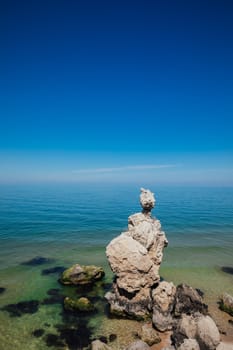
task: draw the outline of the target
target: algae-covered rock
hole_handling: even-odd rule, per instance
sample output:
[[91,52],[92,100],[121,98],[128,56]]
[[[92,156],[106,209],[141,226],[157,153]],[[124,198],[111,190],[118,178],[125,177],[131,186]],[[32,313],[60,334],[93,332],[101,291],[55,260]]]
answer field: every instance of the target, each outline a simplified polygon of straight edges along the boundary
[[67,285],[82,285],[91,284],[98,280],[100,280],[104,275],[105,274],[103,268],[92,265],[86,266],[82,266],[78,264],[75,264],[75,265],[69,268],[63,272],[61,277],[60,280],[61,283]]
[[229,295],[231,294],[224,293],[221,298],[219,308],[223,311],[227,313],[232,316],[233,316],[233,296]]
[[64,309],[68,311],[74,311],[85,312],[89,312],[94,311],[95,308],[88,298],[82,297],[78,299],[73,299],[69,297],[66,297],[64,300]]

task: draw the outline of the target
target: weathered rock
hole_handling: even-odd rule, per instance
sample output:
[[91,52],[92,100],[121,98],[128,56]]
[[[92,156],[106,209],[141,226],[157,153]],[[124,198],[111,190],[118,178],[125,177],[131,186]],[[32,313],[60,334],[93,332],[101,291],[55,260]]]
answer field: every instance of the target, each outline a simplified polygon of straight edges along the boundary
[[64,300],[64,309],[68,311],[69,311],[89,312],[94,311],[95,308],[88,298],[82,297],[78,299],[73,299],[69,297],[66,297]]
[[175,316],[181,316],[182,313],[191,314],[197,312],[199,312],[205,314],[207,313],[208,307],[205,303],[204,305],[202,298],[196,290],[189,286],[185,284],[179,284],[181,285],[177,286],[176,294],[175,299],[176,297],[175,310]]
[[181,319],[180,320],[177,325],[177,331],[182,335],[187,338],[195,338],[197,333],[197,328],[196,319],[194,315],[189,315],[183,314]]
[[150,349],[149,345],[141,340],[138,340],[134,342],[129,345],[126,349],[127,350],[148,350]]
[[221,343],[217,346],[216,350],[233,350],[233,345],[231,341],[231,343],[227,342],[219,342]]
[[138,293],[128,293],[122,289],[118,288],[117,284],[115,282],[112,287],[112,291],[105,294],[105,297],[109,303],[110,307],[110,312],[118,316],[132,318],[140,320],[147,319],[150,314],[150,310],[152,301],[150,294],[150,289],[146,288],[141,289]]
[[211,317],[209,316],[205,316],[201,315],[201,316],[197,318],[197,334],[196,338],[199,344],[201,349],[211,350],[215,350],[218,345],[219,345],[220,341],[220,336],[219,331],[215,323]]
[[146,342],[149,346],[151,346],[155,344],[160,343],[161,340],[159,335],[158,333],[153,327],[151,323],[147,323],[142,325],[141,330],[139,334],[139,338],[140,337],[142,341]]
[[102,267],[98,267],[93,265],[86,266],[82,266],[78,264],[76,264],[63,272],[61,277],[60,280],[61,283],[67,285],[80,285],[91,284],[101,279],[104,275],[104,271]]
[[111,350],[111,349],[108,345],[103,342],[99,340],[94,340],[91,344],[91,350]]
[[233,296],[229,295],[231,294],[224,293],[221,298],[219,306],[221,310],[231,315],[232,317],[233,315]]
[[155,200],[153,194],[148,190],[141,189],[140,201],[143,208],[142,212],[130,216],[128,220],[128,231],[123,233],[119,236],[111,241],[107,247],[106,252],[111,268],[115,275],[115,284],[112,291],[106,294],[106,298],[110,305],[111,312],[119,313],[126,316],[135,317],[142,316],[144,313],[146,316],[151,308],[151,288],[157,284],[160,280],[159,269],[162,260],[163,252],[163,248],[167,245],[167,241],[164,232],[162,232],[160,222],[156,219],[151,217],[151,210],[155,204]]
[[171,283],[163,281],[156,288],[152,290],[153,308],[153,319],[152,317],[153,324],[158,330],[164,332],[164,331],[172,329],[174,322],[172,313],[174,308],[175,297],[176,293],[176,289],[175,285],[171,282]]
[[178,347],[178,350],[200,350],[200,348],[198,342],[194,339],[185,339],[183,343]]

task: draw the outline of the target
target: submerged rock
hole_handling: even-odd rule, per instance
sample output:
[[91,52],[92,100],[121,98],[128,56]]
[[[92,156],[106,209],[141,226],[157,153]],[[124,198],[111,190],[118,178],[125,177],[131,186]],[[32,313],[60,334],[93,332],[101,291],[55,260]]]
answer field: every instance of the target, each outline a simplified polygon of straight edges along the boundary
[[65,285],[80,285],[91,284],[101,279],[102,279],[105,274],[103,268],[92,265],[86,266],[82,266],[78,264],[76,264],[63,272],[61,278],[60,277],[60,282]]
[[21,263],[21,265],[34,266],[40,265],[53,262],[54,260],[54,259],[42,257],[40,256],[36,256],[36,257],[27,261]]
[[64,309],[68,311],[81,312],[90,312],[94,311],[95,308],[88,298],[82,297],[78,299],[73,299],[69,297],[66,297],[64,300]]
[[43,329],[37,329],[33,331],[32,334],[33,336],[37,337],[41,337],[45,332],[45,330]]
[[229,295],[231,294],[224,293],[221,298],[219,306],[220,309],[225,312],[232,316],[233,316],[233,296]]
[[0,287],[0,293],[1,295],[4,291],[5,293],[6,288],[2,287]]
[[64,271],[67,269],[63,266],[56,266],[56,267],[45,269],[42,270],[41,274],[43,275],[47,275],[52,274],[65,272]]
[[29,314],[33,314],[37,312],[38,310],[39,305],[39,301],[35,300],[31,300],[29,301],[24,301],[14,304],[9,304],[3,307],[2,306],[2,310],[9,312],[10,316],[13,317],[19,317],[26,313]]

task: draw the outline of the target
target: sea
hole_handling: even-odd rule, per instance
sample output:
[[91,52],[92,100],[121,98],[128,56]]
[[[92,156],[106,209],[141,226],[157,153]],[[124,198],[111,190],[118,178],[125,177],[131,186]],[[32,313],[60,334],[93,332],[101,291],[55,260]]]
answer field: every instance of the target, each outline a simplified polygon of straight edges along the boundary
[[[121,345],[117,340],[117,329],[111,326],[112,319],[109,315],[104,295],[110,288],[113,278],[105,253],[106,245],[115,237],[127,229],[128,216],[141,210],[139,201],[140,187],[133,184],[73,184],[22,184],[0,186],[0,350],[81,349],[87,347],[92,339],[101,338],[113,343],[120,349]],[[152,184],[149,189],[155,193],[156,205],[153,211],[153,216],[160,220],[169,242],[168,246],[165,250],[160,272],[161,278],[176,284],[185,283],[202,290],[205,300],[218,318],[218,301],[223,292],[233,293],[233,188],[224,187],[184,186],[160,186]],[[79,290],[75,287],[63,286],[59,283],[59,277],[63,270],[77,263],[102,266],[106,273],[105,278],[90,290]],[[71,314],[64,311],[63,300],[65,296],[75,297],[86,296],[95,304],[95,311],[91,314]]]

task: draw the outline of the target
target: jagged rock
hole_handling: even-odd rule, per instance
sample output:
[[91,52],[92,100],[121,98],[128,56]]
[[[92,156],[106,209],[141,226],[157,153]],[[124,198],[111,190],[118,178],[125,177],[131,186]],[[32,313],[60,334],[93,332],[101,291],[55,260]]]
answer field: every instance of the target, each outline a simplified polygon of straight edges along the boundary
[[150,348],[148,344],[141,340],[138,340],[134,342],[129,345],[126,349],[127,350],[149,350]]
[[69,297],[66,297],[64,300],[64,309],[68,311],[74,311],[85,312],[89,312],[94,311],[95,308],[88,298],[82,297],[78,299],[73,299]]
[[200,348],[198,342],[194,339],[185,339],[183,343],[179,346],[178,350],[200,350]]
[[80,285],[91,284],[98,280],[100,280],[104,275],[104,271],[102,267],[98,267],[93,265],[86,266],[82,266],[78,264],[76,264],[63,272],[61,277],[60,280],[61,283],[67,285]]
[[215,323],[211,317],[209,316],[205,316],[201,315],[201,316],[197,318],[197,340],[199,344],[201,349],[203,348],[207,350],[215,350],[218,345],[219,345],[220,341],[220,334],[218,329]]
[[111,241],[106,249],[106,254],[111,268],[115,275],[115,283],[112,291],[106,294],[106,298],[110,305],[110,311],[126,316],[134,317],[141,317],[148,314],[151,308],[151,288],[157,284],[160,280],[159,269],[162,260],[163,252],[163,248],[168,244],[164,233],[161,229],[160,221],[151,217],[151,211],[155,204],[155,200],[153,194],[148,190],[141,189],[140,202],[143,208],[142,212],[130,216],[128,220],[128,231],[123,233],[119,236]]
[[197,312],[199,312],[205,314],[207,313],[208,307],[205,303],[204,305],[202,298],[196,290],[189,286],[185,284],[179,284],[181,285],[177,286],[175,299],[176,297],[175,310],[175,316],[181,316],[182,313],[191,314]]
[[149,309],[151,306],[152,299],[151,301],[150,290],[147,288],[143,288],[137,293],[128,293],[122,289],[119,288],[115,282],[112,287],[112,291],[105,294],[105,297],[109,303],[110,307],[110,312],[118,316],[131,318],[140,320],[147,319],[150,314]]
[[91,344],[91,350],[111,350],[111,349],[108,345],[104,343],[99,340],[94,340]]
[[220,307],[221,310],[224,311],[232,316],[233,316],[233,296],[229,295],[231,294],[224,293],[221,298],[219,307]]
[[172,313],[174,308],[175,297],[176,293],[176,289],[175,284],[164,281],[163,280],[156,288],[152,290],[153,310],[153,319],[152,317],[153,324],[158,330],[162,332],[172,329],[174,322]]
[[159,335],[158,333],[153,327],[151,323],[145,323],[147,324],[143,324],[141,328],[141,332],[139,333],[139,337],[140,337],[142,341],[146,342],[149,346],[151,346],[155,344],[160,343],[161,340]]

